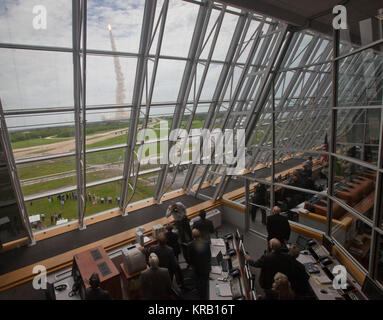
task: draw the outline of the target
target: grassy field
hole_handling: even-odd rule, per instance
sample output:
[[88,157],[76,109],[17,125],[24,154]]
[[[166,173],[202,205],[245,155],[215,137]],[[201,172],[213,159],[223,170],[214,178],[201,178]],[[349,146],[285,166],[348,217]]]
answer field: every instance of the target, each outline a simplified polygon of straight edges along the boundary
[[49,138],[51,139],[43,138],[34,138],[36,139],[32,139],[14,142],[11,143],[13,149],[18,149],[22,148],[31,147],[37,146],[50,144],[60,142],[66,141],[72,139],[70,138]]
[[[66,173],[75,173],[76,166],[74,157],[69,157],[53,160],[48,160],[21,165],[18,165],[18,171],[20,180],[37,179],[51,175]],[[32,201],[27,203],[28,215],[45,213],[45,219],[43,223],[43,228],[47,227],[51,225],[51,221],[50,217],[55,214],[61,214],[63,218],[70,220],[77,219],[78,215],[77,201],[74,199],[68,199],[63,206],[55,195],[50,203],[47,198]],[[92,196],[94,195],[98,198],[103,198],[112,197],[112,203],[96,201],[92,200],[87,202],[86,216],[117,207],[116,197],[120,197],[121,187],[121,182],[117,181],[86,189]],[[86,165],[89,170],[101,165],[116,164],[122,164],[125,156],[125,149],[117,149],[87,154],[86,159]],[[74,175],[21,187],[25,196],[76,185],[76,175]],[[155,183],[152,178],[159,173],[153,173],[138,177],[139,181],[132,202],[148,198],[153,196],[155,187]],[[122,175],[122,166],[110,168],[106,167],[101,170],[87,173],[86,178],[87,183],[98,181]],[[98,148],[127,143],[127,133],[116,135],[103,141],[95,142],[87,145],[87,149]],[[13,148],[21,148],[27,146],[35,146],[62,141],[68,140],[73,138],[43,139],[34,138],[33,139],[18,141],[13,143]],[[146,152],[145,157],[159,154],[161,146],[164,146],[164,142],[150,144]],[[163,138],[168,136],[168,130],[159,130],[159,126],[154,126],[157,138]],[[145,170],[151,168],[156,168],[160,164],[148,164],[140,166],[140,170]],[[193,124],[192,128],[199,128],[203,125],[203,120],[197,120]],[[172,119],[167,119],[170,126]],[[138,152],[139,147],[135,147],[135,151]]]
[[[62,206],[58,198],[55,195],[52,202],[50,203],[47,198],[32,201],[27,203],[28,214],[31,215],[45,213],[45,220],[43,223],[43,228],[51,226],[51,216],[55,214],[61,214],[64,219],[73,220],[77,219],[78,215],[77,201],[73,199],[68,199]],[[87,216],[118,207],[118,203],[116,201],[116,197],[120,197],[121,187],[121,182],[117,181],[99,186],[88,188],[87,190],[90,194],[100,198],[105,198],[105,203],[91,201],[87,201],[87,206],[85,215]],[[150,197],[154,194],[154,186],[145,183],[141,181],[137,185],[136,192],[132,200],[133,202]],[[112,204],[106,201],[107,197],[112,197]]]

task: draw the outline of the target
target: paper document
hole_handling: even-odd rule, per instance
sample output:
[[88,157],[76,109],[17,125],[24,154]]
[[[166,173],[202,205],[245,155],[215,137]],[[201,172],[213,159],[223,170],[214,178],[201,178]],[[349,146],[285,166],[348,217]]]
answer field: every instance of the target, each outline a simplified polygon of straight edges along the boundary
[[222,273],[222,267],[220,266],[212,266],[211,269],[211,273],[221,275]]
[[145,236],[144,237],[144,243],[151,241],[151,239],[149,237]]
[[211,247],[211,255],[212,257],[216,257],[219,253],[220,252],[222,252],[223,255],[225,253],[223,252],[222,251],[220,247],[211,246],[210,249]]
[[223,239],[221,238],[217,238],[219,239],[211,239],[211,245],[216,246],[221,246],[225,247],[225,243]]
[[328,275],[322,275],[318,276],[313,277],[321,284],[330,284],[333,282],[326,276]]
[[219,296],[226,297],[232,296],[232,293],[230,283],[220,283],[218,286]]

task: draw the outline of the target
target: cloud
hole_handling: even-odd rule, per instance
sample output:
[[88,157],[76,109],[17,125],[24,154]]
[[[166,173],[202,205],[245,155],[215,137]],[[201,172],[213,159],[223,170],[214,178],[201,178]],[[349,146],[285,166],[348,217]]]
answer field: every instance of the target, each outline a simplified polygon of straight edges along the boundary
[[[0,80],[2,84],[0,94],[6,110],[33,108],[50,108],[67,106],[73,106],[73,66],[71,53],[0,49]],[[56,1],[42,0],[25,0],[21,1],[3,1],[0,7],[0,42],[65,47],[70,48],[72,44],[72,15],[71,1],[63,0]],[[143,17],[144,1],[110,0],[88,0],[87,48],[111,51],[111,47],[107,25],[111,24],[116,43],[117,51],[138,52]],[[178,0],[170,0],[161,53],[163,55],[187,57],[197,17],[199,6]],[[87,60],[87,103],[91,105],[114,104],[116,99],[116,80],[113,63],[113,57],[88,55]],[[186,61],[161,59],[159,64],[153,98],[153,102],[163,102],[176,101]],[[238,17],[226,13],[213,59],[224,59],[233,33]],[[137,58],[120,57],[120,61],[125,80],[125,103],[131,102],[136,72]],[[211,65],[201,99],[208,99],[212,96],[223,65]],[[47,9],[47,30],[35,30],[32,25],[33,16],[32,9],[35,4],[44,5]],[[208,33],[220,11],[214,10]],[[156,17],[159,15],[163,1],[157,1]],[[200,64],[196,78],[200,79],[203,68]],[[167,114],[174,109],[163,107],[162,111]],[[151,53],[155,52],[156,39],[152,46]],[[153,67],[153,61],[148,61],[149,68]],[[161,112],[159,107],[151,112]],[[28,118],[24,123],[31,123]]]

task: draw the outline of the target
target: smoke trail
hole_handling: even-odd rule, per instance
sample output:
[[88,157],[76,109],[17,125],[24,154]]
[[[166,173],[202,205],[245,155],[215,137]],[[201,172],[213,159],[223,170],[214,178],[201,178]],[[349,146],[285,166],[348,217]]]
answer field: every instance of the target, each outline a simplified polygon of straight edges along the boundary
[[[123,104],[125,99],[124,77],[118,56],[114,56],[114,65],[116,77],[117,84],[116,91],[116,104]],[[113,116],[111,115],[105,115],[104,119],[105,118],[109,120],[115,120],[124,118],[128,118],[130,116],[130,112],[129,111],[125,109],[120,109],[124,112],[116,112]],[[116,46],[112,31],[110,24],[108,26],[110,40],[111,42],[112,51],[116,52]]]
[[[122,72],[120,63],[119,58],[120,57],[116,56],[114,58],[114,65],[117,83],[116,92],[116,102],[117,104],[121,104],[123,103],[125,98],[124,87],[124,76]],[[112,29],[110,25],[108,25],[109,34],[112,48],[112,51],[117,51],[115,41],[112,33]]]

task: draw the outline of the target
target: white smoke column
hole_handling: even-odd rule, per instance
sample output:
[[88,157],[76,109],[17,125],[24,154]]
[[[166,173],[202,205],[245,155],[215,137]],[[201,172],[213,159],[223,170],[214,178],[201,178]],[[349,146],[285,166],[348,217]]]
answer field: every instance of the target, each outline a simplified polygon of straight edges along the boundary
[[[123,104],[125,99],[124,77],[118,56],[114,56],[114,65],[116,77],[117,84],[116,91],[116,104]],[[125,111],[124,112],[117,114],[116,112],[114,116],[106,116],[107,119],[112,120],[121,119],[121,117],[129,117],[130,112],[123,109]],[[108,27],[110,39],[111,43],[112,51],[116,52],[116,46],[112,31],[111,25],[109,23]]]

